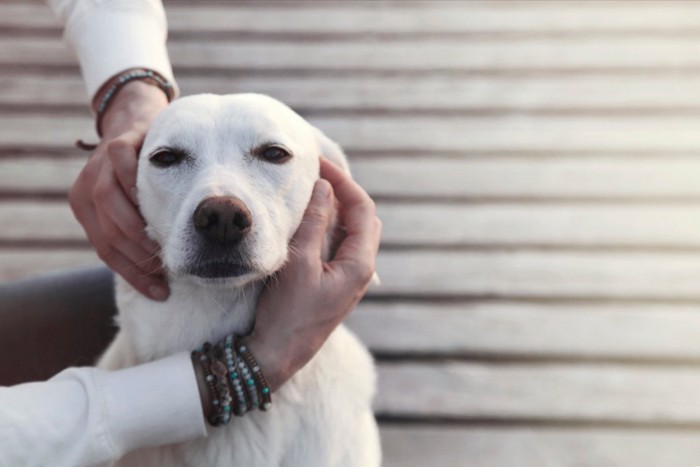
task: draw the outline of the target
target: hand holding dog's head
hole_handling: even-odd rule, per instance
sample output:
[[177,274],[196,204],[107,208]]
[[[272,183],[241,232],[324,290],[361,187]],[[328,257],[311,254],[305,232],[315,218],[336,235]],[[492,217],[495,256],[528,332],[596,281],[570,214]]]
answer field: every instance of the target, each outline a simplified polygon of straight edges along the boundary
[[156,120],[149,131],[141,151],[137,180],[140,206],[150,236],[163,246],[162,260],[173,277],[190,277],[201,283],[238,285],[264,277],[279,269],[287,258],[287,244],[299,225],[319,171],[319,157],[322,147],[333,143],[285,105],[267,96],[250,94],[224,96],[202,95],[187,97],[174,102]]

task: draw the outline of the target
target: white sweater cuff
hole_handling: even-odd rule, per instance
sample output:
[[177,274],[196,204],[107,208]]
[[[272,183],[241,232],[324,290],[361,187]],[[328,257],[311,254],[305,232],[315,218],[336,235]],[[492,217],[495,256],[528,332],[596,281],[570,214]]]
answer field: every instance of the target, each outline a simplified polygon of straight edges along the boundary
[[146,446],[154,446],[181,442],[206,436],[207,432],[194,370],[189,353],[183,352],[164,359],[130,368],[109,372],[99,371],[96,377],[97,383],[104,396],[104,414],[113,447],[117,453],[121,454]]
[[91,100],[101,85],[117,73],[130,68],[141,67],[155,70],[171,82],[175,88],[175,96],[179,94],[166,49],[167,25],[164,12],[161,3],[125,2],[114,2],[112,8],[87,8],[81,11],[75,11],[67,19],[65,33],[66,38],[78,55],[89,99]]

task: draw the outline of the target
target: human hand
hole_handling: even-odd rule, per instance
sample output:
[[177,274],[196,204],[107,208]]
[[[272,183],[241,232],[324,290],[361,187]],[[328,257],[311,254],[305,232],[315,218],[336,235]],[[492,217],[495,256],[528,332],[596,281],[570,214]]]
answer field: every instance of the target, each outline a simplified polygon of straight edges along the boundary
[[[375,271],[375,263],[381,235],[382,225],[376,214],[375,204],[369,196],[349,175],[329,161],[321,159],[321,174],[324,179],[317,181],[313,194],[300,226],[292,240],[290,259],[261,295],[258,304],[255,329],[245,341],[264,370],[272,390],[277,389],[314,356],[332,332],[354,308],[366,292]],[[339,203],[338,218],[347,233],[332,259],[325,263],[321,257],[322,246],[334,211],[333,192]]]
[[150,123],[168,103],[166,95],[157,87],[138,81],[125,84],[114,97],[102,120],[103,138],[83,169],[69,192],[69,201],[74,214],[83,227],[98,256],[112,269],[143,294],[155,300],[165,300],[169,293],[161,263],[158,257],[159,245],[146,236],[144,222],[138,211],[135,188],[138,152]]

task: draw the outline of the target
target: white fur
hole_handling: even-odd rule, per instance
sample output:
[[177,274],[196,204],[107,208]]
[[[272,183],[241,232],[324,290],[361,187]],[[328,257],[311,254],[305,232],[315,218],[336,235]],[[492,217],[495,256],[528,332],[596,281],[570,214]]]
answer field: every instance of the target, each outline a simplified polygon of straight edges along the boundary
[[[289,241],[299,225],[318,173],[320,153],[347,168],[345,158],[338,146],[284,105],[266,96],[247,94],[226,96],[200,95],[177,100],[158,117],[149,131],[140,156],[137,185],[141,210],[147,222],[149,235],[163,246],[162,258],[167,269],[172,293],[166,303],[148,300],[119,278],[117,284],[120,332],[98,365],[112,370],[145,362],[222,339],[228,333],[246,334],[253,325],[255,308],[263,279],[281,267],[287,258]],[[372,359],[361,343],[342,326],[333,333],[314,359],[273,395],[273,407],[268,413],[254,412],[240,418],[235,416],[227,427],[210,429],[208,438],[170,446],[140,450],[123,457],[122,465],[167,466],[279,466],[320,467],[343,466],[371,467],[380,465],[379,437],[370,406],[376,382]],[[206,279],[189,274],[187,269],[203,255],[192,222],[193,211],[204,198],[221,195],[238,197],[247,205],[253,220],[251,231],[239,249],[252,266],[250,272],[233,278]],[[177,147],[188,152],[191,160],[166,168],[158,168],[149,162],[149,155],[162,146]],[[294,156],[285,164],[271,164],[250,154],[256,146],[272,142],[284,145]]]

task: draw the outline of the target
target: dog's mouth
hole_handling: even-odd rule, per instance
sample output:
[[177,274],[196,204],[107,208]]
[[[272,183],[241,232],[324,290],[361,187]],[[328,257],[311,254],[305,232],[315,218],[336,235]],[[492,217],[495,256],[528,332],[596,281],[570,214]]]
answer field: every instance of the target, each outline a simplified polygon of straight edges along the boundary
[[208,279],[217,279],[232,278],[242,276],[255,271],[249,266],[244,264],[225,261],[208,261],[195,264],[188,270],[188,274],[201,278]]

